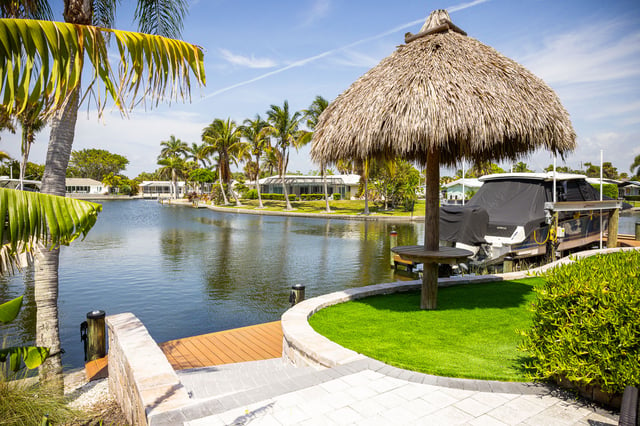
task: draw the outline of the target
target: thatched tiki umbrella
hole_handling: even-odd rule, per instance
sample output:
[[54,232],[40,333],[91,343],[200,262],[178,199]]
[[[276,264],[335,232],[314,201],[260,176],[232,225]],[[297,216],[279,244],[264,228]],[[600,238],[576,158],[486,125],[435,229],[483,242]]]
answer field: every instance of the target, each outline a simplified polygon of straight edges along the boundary
[[341,159],[362,160],[377,157],[389,158],[398,157],[426,164],[427,180],[424,246],[418,246],[424,251],[425,269],[423,277],[421,309],[435,309],[437,297],[437,263],[448,259],[444,247],[439,249],[439,166],[457,166],[464,158],[473,162],[482,161],[518,160],[541,147],[561,155],[575,148],[575,134],[566,111],[555,94],[545,83],[523,67],[476,40],[451,23],[448,13],[444,10],[433,11],[417,35],[405,34],[405,43],[361,77],[331,103],[318,119],[310,155],[317,162],[333,163]]

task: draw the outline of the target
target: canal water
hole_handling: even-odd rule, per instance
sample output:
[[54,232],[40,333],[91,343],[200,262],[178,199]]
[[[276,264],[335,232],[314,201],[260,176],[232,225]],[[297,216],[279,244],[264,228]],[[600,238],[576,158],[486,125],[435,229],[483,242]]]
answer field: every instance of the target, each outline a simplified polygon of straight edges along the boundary
[[[393,225],[398,232],[398,245],[418,244],[424,232],[424,224],[372,222],[232,214],[172,205],[163,205],[147,200],[103,201],[103,211],[86,239],[62,248],[60,266],[60,322],[64,364],[69,367],[83,366],[83,350],[80,338],[80,324],[90,310],[101,309],[109,314],[132,312],[143,321],[153,338],[159,342],[232,328],[277,320],[287,308],[290,287],[295,284],[305,284],[307,298],[343,289],[397,280],[389,266],[389,234]],[[16,322],[2,328],[2,335],[10,334],[17,342],[33,342],[35,329],[35,309],[33,299],[33,272],[28,270],[20,275],[0,278],[0,302],[25,294],[25,305]],[[640,221],[640,213],[622,213],[619,233],[633,234],[635,221]]]
[[[395,224],[372,222],[231,214],[181,206],[163,205],[147,200],[105,201],[96,224],[85,239],[62,248],[60,264],[60,292],[59,296],[61,339],[64,351],[63,362],[68,367],[82,367],[84,354],[80,338],[80,324],[90,310],[101,309],[110,314],[132,311],[144,324],[157,342],[276,320],[289,306],[289,291],[293,284],[305,284],[307,298],[343,289],[397,280],[389,266],[389,234],[393,225],[398,231],[400,245],[416,244],[425,227],[421,224]],[[26,306],[8,331],[22,342],[32,342],[35,328],[32,271],[27,271],[21,275],[0,279],[0,300],[5,301],[25,293]]]

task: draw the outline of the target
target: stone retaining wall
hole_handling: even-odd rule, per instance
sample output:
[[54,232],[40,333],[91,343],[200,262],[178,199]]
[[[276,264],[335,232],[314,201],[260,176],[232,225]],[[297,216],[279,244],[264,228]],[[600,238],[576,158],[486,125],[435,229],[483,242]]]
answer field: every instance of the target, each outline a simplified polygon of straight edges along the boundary
[[170,424],[165,421],[171,411],[184,406],[192,401],[166,357],[140,320],[130,312],[108,316],[106,320],[109,338],[109,360],[108,364],[109,380],[109,390],[121,407],[131,425],[149,425]]

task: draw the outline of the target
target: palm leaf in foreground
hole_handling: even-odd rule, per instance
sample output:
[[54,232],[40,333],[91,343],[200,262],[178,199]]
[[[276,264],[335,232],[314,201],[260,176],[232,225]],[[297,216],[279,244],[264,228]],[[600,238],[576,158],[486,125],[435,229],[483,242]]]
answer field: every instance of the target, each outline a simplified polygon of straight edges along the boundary
[[[191,75],[201,85],[205,84],[203,57],[201,48],[182,41],[154,35],[66,23],[25,19],[0,19],[0,97],[9,114],[21,113],[29,101],[42,100],[45,105],[43,113],[48,116],[63,105],[71,92],[79,86],[84,63],[87,57],[92,65],[91,79],[84,96],[92,94],[99,112],[103,110],[107,98],[111,98],[123,114],[136,104],[149,97],[157,103],[162,99],[184,99],[190,97]],[[119,63],[116,71],[111,67],[104,34],[111,34],[116,41]]]
[[85,236],[96,221],[98,212],[102,209],[101,205],[85,201],[45,194],[0,188],[0,216],[3,220],[3,224],[0,228],[0,274],[10,273],[21,264],[21,257],[26,256],[29,261],[39,242],[51,249],[60,245],[67,245],[81,235]]

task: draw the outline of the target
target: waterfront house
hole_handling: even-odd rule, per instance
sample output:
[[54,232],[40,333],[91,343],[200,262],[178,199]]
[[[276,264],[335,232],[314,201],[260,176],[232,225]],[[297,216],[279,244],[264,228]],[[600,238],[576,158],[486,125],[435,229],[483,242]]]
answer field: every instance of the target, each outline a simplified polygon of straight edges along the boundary
[[109,187],[104,185],[100,182],[92,179],[86,178],[65,178],[65,187],[67,195],[80,194],[104,194],[109,192]]
[[631,196],[640,196],[640,182],[636,181],[627,181],[619,184],[619,192],[622,197]]
[[[145,198],[168,198],[172,196],[172,181],[144,181],[139,184],[139,195]],[[180,198],[184,196],[185,192],[185,181],[178,181],[178,197]]]
[[460,202],[461,204],[463,197],[463,193],[465,196],[465,200],[469,200],[474,193],[484,184],[479,180],[474,178],[462,178],[443,185],[445,194],[444,198],[449,202],[453,203]]
[[[324,194],[323,180],[322,176],[286,175],[284,180],[289,194],[294,194],[299,197],[304,194]],[[360,181],[360,176],[356,174],[350,174],[346,175],[326,175],[327,189],[329,195],[336,193],[340,194],[342,199],[353,199],[357,197]],[[283,194],[282,179],[278,176],[272,176],[258,180],[263,193],[272,193]]]

